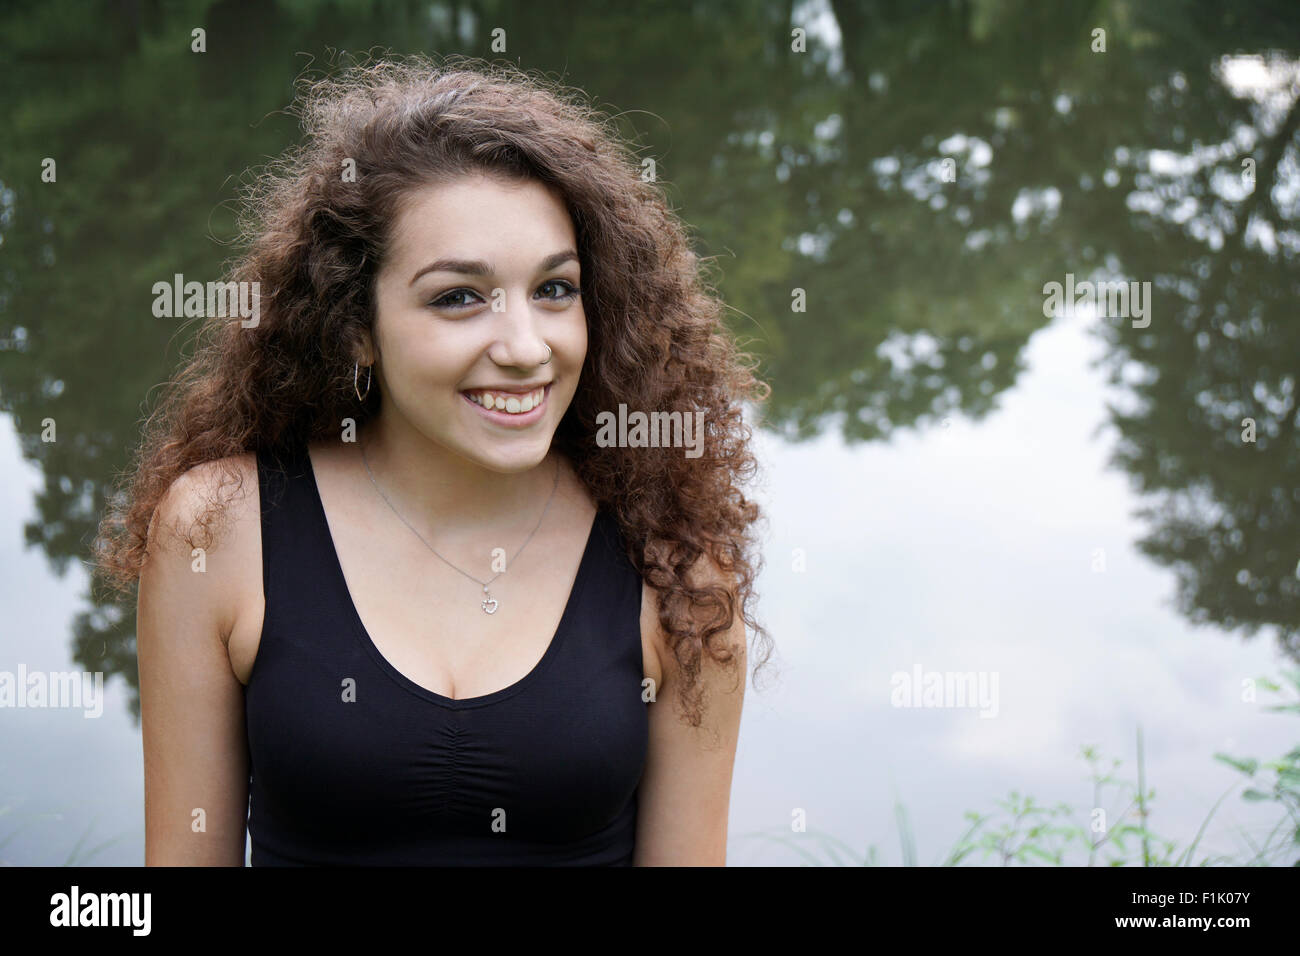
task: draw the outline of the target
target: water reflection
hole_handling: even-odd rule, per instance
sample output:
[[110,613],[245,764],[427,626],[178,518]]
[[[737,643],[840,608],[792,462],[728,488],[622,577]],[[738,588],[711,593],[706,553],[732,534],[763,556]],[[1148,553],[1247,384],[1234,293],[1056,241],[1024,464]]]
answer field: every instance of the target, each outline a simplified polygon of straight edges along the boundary
[[[939,5],[841,0],[792,7],[787,3],[683,4],[652,19],[617,2],[585,4],[582,17],[559,16],[555,5],[389,3],[341,8],[222,0],[197,17],[149,1],[92,9],[62,2],[0,15],[9,142],[0,163],[0,385],[27,455],[45,475],[26,534],[59,572],[86,553],[115,474],[126,466],[145,398],[172,371],[193,327],[151,316],[152,284],[177,273],[215,279],[230,249],[234,184],[243,169],[281,151],[297,133],[282,109],[309,51],[374,48],[487,54],[490,28],[506,28],[511,58],[586,89],[623,112],[615,120],[641,143],[713,262],[736,327],[775,388],[764,426],[794,442],[834,428],[850,441],[877,441],[959,416],[982,419],[1017,381],[1027,340],[1045,324],[1043,285],[1069,275],[1152,283],[1151,324],[1097,319],[1110,373],[1132,400],[1109,411],[1120,437],[1113,458],[1145,495],[1143,552],[1176,575],[1182,614],[1227,632],[1267,630],[1300,659],[1300,446],[1296,441],[1297,245],[1300,12],[1261,1],[1221,10],[1166,2],[1110,5],[1100,23],[1093,3],[978,2]],[[75,659],[87,669],[121,674],[135,693],[134,607],[92,594],[74,626]],[[807,29],[807,53],[791,51],[790,23]],[[207,53],[190,52],[194,26],[205,27]],[[55,160],[55,181],[41,181],[44,159]]]

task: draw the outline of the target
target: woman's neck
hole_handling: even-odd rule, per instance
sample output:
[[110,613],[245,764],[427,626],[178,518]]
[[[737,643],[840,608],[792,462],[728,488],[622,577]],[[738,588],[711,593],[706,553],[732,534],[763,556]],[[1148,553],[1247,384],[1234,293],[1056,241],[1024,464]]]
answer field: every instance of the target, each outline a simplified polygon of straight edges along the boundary
[[549,452],[539,464],[522,472],[505,474],[491,470],[431,441],[408,427],[393,423],[382,414],[366,424],[358,434],[356,465],[368,487],[372,484],[365,467],[367,463],[375,483],[403,518],[422,531],[436,529],[443,542],[462,535],[481,538],[484,533],[511,534],[523,523],[536,523],[555,488],[558,495],[556,468],[562,465],[557,452]]

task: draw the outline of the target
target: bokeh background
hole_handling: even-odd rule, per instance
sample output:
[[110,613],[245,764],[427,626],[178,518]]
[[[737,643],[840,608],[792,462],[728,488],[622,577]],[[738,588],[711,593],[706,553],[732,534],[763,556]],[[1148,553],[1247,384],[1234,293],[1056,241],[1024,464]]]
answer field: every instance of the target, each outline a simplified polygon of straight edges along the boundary
[[[138,437],[141,416],[186,349],[194,322],[153,317],[151,285],[177,273],[214,280],[233,251],[233,202],[241,177],[294,142],[293,80],[342,56],[374,49],[504,58],[587,91],[654,166],[716,273],[731,324],[774,390],[754,425],[764,475],[754,491],[767,513],[758,611],[777,643],[770,675],[748,690],[732,795],[729,864],[1292,863],[1300,858],[1299,687],[1288,679],[1300,655],[1300,444],[1296,435],[1300,323],[1300,7],[1291,1],[749,0],[668,3],[363,0],[123,0],[99,4],[13,1],[0,12],[0,615],[0,669],[102,671],[108,696],[99,719],[71,710],[0,709],[0,860],[9,864],[140,864],[143,860],[143,787],[133,606],[91,590],[85,561],[105,497]],[[1044,313],[1044,285],[1067,276],[1151,283],[1150,326],[1092,312]],[[893,674],[923,671],[997,674],[997,716],[968,707],[893,707]],[[43,158],[57,160],[57,182],[41,182]],[[191,52],[193,29],[205,30],[206,53]],[[55,419],[57,440],[42,441],[43,420]]]

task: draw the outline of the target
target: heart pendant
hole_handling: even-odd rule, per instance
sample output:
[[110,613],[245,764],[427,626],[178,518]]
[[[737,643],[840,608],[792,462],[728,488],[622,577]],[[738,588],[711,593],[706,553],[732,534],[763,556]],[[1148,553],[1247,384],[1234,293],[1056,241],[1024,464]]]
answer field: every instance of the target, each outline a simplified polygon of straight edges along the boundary
[[482,609],[489,614],[495,613],[500,603],[494,598],[486,597],[481,604]]

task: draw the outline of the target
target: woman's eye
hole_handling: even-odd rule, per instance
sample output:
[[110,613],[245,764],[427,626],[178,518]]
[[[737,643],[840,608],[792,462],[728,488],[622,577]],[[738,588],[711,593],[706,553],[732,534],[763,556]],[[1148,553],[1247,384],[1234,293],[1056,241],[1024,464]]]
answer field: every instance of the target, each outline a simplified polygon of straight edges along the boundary
[[549,288],[561,289],[560,294],[550,295],[543,295],[543,297],[555,301],[562,301],[575,298],[580,294],[580,289],[572,284],[565,280],[549,280],[539,287],[539,292],[543,292]]
[[467,289],[457,289],[448,292],[432,301],[431,306],[446,308],[457,309],[466,307],[472,303],[468,301],[458,301],[458,297],[476,296],[477,294]]

